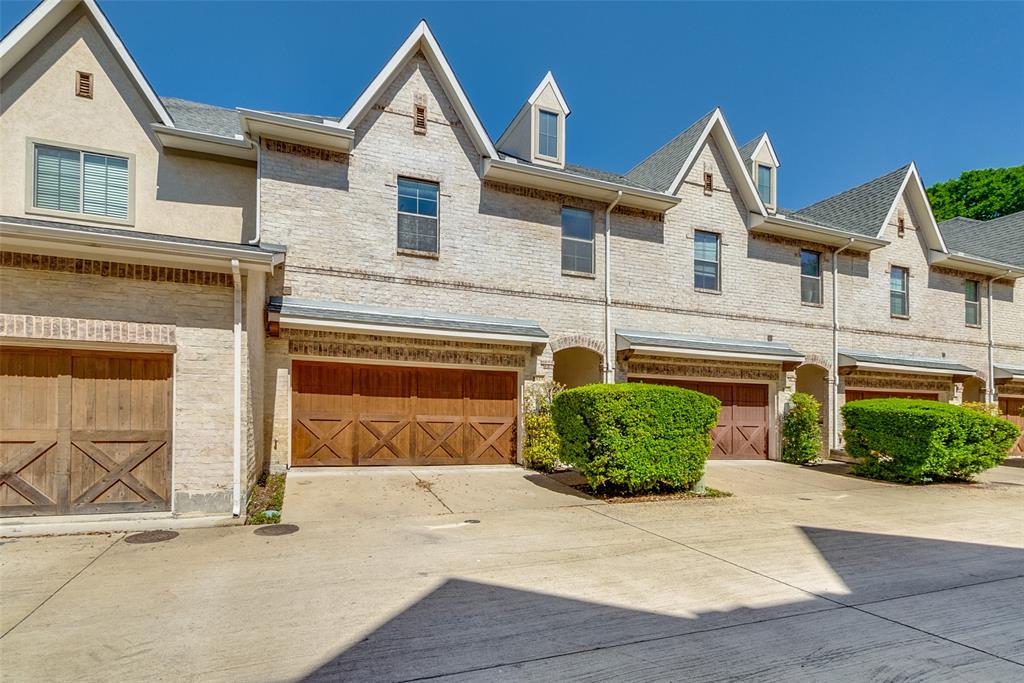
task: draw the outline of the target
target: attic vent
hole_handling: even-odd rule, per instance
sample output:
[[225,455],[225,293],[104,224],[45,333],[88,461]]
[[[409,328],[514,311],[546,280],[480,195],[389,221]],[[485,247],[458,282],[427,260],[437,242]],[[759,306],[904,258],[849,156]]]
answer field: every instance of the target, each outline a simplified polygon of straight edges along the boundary
[[905,219],[901,212],[898,218],[898,237],[903,238],[905,234]]
[[75,96],[91,99],[93,98],[93,74],[84,72],[78,71],[76,73],[75,90]]
[[425,106],[417,104],[418,105],[414,105],[414,132],[420,134],[425,134],[426,132],[427,119]]
[[703,189],[705,194],[710,195],[713,193],[713,173],[709,172],[704,172],[704,178]]

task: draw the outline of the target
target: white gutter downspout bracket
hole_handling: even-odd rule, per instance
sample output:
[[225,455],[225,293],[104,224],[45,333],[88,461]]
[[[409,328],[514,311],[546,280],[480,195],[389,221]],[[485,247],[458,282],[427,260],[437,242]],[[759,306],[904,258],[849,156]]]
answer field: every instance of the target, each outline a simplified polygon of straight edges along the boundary
[[233,474],[232,513],[234,517],[239,517],[241,513],[241,477],[242,473],[241,412],[241,385],[242,381],[241,356],[242,332],[241,328],[242,308],[242,279],[238,259],[232,259],[231,264],[234,288],[233,293],[233,423]]
[[623,193],[620,189],[615,198],[608,206],[605,211],[604,254],[605,325],[604,383],[611,384],[615,382],[615,344],[611,313],[612,300],[611,287],[611,213],[621,200]]
[[1013,271],[1007,271],[1007,273],[1001,276],[994,276],[989,278],[987,290],[987,366],[986,389],[986,403],[992,403],[996,402],[996,395],[994,379],[994,347],[993,324],[993,285],[996,281],[1004,278]]
[[856,242],[855,238],[849,238],[849,243],[833,251],[832,258],[832,367],[830,375],[830,389],[831,417],[829,450],[837,449],[839,445],[839,413],[838,404],[839,366],[839,354],[838,349],[839,345],[838,284],[838,272],[839,254],[852,246]]

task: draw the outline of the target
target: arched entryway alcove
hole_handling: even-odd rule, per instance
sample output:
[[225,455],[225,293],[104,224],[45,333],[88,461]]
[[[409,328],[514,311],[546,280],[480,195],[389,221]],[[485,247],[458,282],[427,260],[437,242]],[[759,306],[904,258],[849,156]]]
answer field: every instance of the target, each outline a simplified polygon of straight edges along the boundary
[[821,430],[823,449],[823,457],[827,455],[830,429],[829,418],[829,406],[828,373],[827,369],[819,365],[813,364],[804,364],[796,369],[796,388],[797,392],[807,393],[815,397],[820,404],[819,419]]
[[588,348],[580,347],[570,347],[554,352],[553,357],[553,381],[570,388],[602,382],[602,358],[600,354]]

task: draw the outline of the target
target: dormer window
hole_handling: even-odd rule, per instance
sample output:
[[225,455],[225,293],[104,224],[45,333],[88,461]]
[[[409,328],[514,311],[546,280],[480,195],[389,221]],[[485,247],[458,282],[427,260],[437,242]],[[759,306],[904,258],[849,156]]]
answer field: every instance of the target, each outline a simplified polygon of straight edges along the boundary
[[558,149],[558,130],[559,116],[557,113],[544,110],[539,110],[538,117],[538,155],[548,157],[555,159],[559,158]]
[[757,164],[757,184],[758,192],[762,202],[767,205],[772,204],[772,168],[764,164]]

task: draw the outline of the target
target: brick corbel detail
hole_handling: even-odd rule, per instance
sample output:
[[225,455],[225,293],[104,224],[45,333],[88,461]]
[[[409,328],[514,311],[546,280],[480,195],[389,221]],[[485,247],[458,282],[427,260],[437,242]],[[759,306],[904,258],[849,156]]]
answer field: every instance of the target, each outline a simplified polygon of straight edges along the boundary
[[175,325],[108,320],[85,319],[17,314],[0,314],[0,343],[5,338],[49,341],[94,342],[132,344],[150,344],[168,346],[175,346]]

